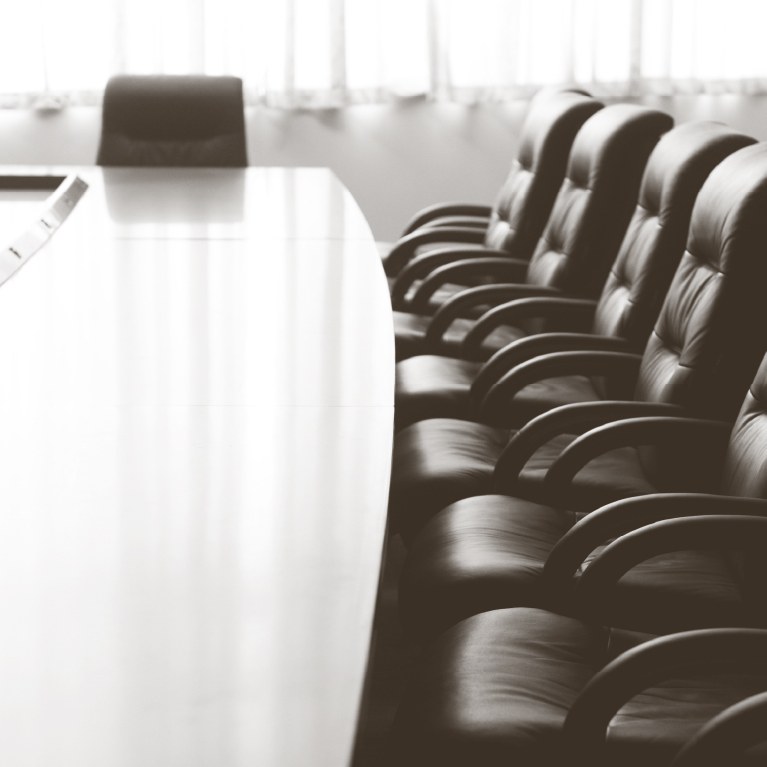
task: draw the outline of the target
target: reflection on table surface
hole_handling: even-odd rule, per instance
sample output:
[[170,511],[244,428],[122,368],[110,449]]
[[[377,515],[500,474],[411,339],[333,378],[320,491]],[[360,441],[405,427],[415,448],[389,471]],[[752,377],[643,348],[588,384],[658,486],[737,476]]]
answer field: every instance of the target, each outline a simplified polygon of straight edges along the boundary
[[[88,193],[52,240],[1,289],[0,463],[4,470],[0,540],[0,683],[0,761],[18,767],[160,766],[342,765],[348,762],[362,687],[385,523],[392,422],[393,344],[386,282],[364,217],[340,183],[324,169],[161,172],[138,169],[116,172],[87,169]],[[230,213],[218,215],[227,193],[234,199]]]

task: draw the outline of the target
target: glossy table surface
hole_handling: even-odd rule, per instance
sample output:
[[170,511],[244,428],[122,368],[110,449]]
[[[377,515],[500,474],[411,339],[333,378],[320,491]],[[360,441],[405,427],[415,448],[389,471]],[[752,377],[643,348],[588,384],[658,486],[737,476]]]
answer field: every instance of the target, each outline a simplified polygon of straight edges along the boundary
[[[393,336],[386,283],[367,222],[342,184],[325,169],[167,170],[81,168],[90,189],[50,241],[0,288],[0,463],[2,467],[0,528],[0,763],[20,767],[236,767],[349,764],[364,680],[385,526],[393,408]],[[9,239],[33,217],[45,194],[0,193],[0,236]]]

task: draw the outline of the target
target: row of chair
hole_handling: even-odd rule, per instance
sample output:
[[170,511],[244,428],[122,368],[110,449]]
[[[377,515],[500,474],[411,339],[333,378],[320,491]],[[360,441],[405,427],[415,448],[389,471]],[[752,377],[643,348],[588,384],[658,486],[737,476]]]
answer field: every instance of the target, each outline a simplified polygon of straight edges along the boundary
[[400,618],[421,659],[399,707],[392,742],[392,764],[553,765],[569,760],[579,764],[714,764],[741,754],[748,764],[763,764],[767,677],[767,320],[767,145],[715,122],[674,125],[668,114],[636,105],[605,106],[580,91],[543,92],[532,101],[512,168],[494,208],[448,204],[418,214],[384,260],[392,291],[399,356],[389,525],[409,547],[400,583]]

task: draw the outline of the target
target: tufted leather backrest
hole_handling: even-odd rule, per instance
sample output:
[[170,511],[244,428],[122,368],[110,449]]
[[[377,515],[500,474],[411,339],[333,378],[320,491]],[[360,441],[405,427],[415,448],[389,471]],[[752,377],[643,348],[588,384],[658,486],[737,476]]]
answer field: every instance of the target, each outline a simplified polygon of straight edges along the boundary
[[[732,429],[725,459],[721,487],[722,494],[746,497],[767,498],[767,356],[765,356],[747,393]],[[728,559],[731,567],[740,576],[743,587],[757,604],[764,605],[764,588],[767,584],[767,561],[763,556],[755,557],[733,552]]]
[[[670,402],[684,406],[693,415],[733,420],[767,345],[767,315],[765,311],[767,271],[767,144],[761,143],[738,150],[716,166],[704,184],[694,205],[687,245],[645,349],[635,392],[637,399]],[[705,474],[691,452],[686,469],[675,452],[673,462],[661,447],[640,449],[641,464],[659,488],[679,486],[679,474]]]
[[733,426],[724,465],[722,492],[727,495],[767,498],[767,355],[763,360],[750,387]]
[[700,188],[713,168],[727,156],[738,149],[754,143],[754,139],[718,123],[708,122],[692,122],[676,127],[661,138],[651,154],[643,175],[638,202],[618,254],[605,283],[595,315],[593,330],[596,334],[623,337],[638,349],[643,349],[672,277],[684,251],[693,205]]
[[565,173],[569,154],[574,138],[586,120],[604,106],[585,94],[571,91],[546,91],[540,93],[533,99],[521,131],[517,154],[495,202],[485,238],[485,244],[489,247],[508,250],[516,257],[529,260],[540,237]]
[[109,80],[104,95],[101,139],[96,164],[108,166],[203,166],[242,167],[247,165],[242,88],[242,81],[237,77],[180,75],[146,76],[117,75]]
[[574,141],[565,178],[560,188],[544,232],[537,245],[528,269],[527,282],[559,288],[571,294],[587,297],[596,297],[603,286],[610,265],[615,258],[636,202],[641,177],[648,157],[661,135],[672,127],[673,120],[665,113],[636,105],[621,104],[606,107],[587,120]]
[[704,183],[693,209],[687,245],[644,353],[636,390],[639,399],[677,403],[708,417],[733,418],[767,344],[767,324],[765,310],[767,293],[767,142],[737,150],[719,164]]

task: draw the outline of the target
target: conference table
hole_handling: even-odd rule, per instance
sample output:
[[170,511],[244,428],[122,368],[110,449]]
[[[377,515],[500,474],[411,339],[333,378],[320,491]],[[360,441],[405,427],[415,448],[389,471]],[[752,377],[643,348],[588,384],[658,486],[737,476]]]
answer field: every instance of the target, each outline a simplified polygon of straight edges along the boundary
[[330,170],[319,168],[163,169],[77,168],[2,169],[0,196],[0,450],[0,764],[16,767],[240,767],[343,766],[350,762],[362,699],[385,533],[393,416],[393,331],[387,286],[368,224],[352,197]]

